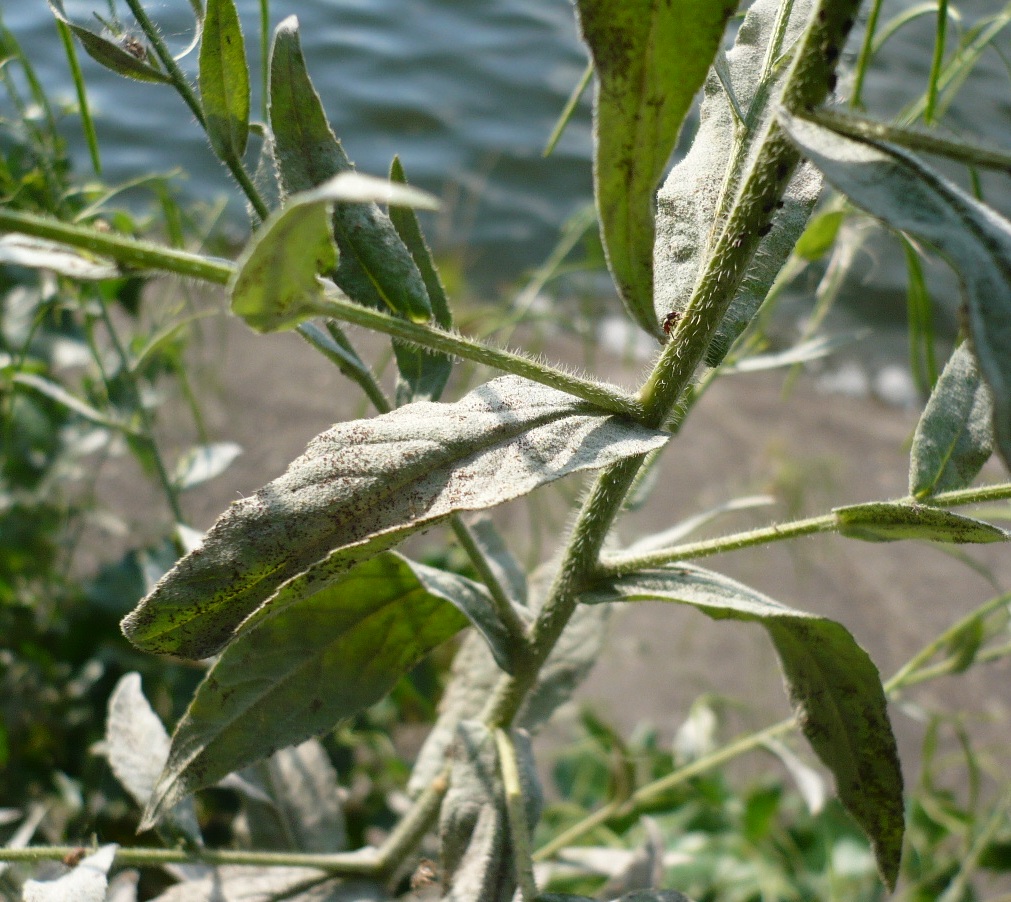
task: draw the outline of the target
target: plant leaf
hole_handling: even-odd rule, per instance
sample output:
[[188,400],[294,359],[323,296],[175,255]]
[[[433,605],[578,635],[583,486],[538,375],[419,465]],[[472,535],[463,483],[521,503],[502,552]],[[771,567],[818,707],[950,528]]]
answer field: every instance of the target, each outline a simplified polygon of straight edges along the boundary
[[303,320],[319,313],[324,287],[318,276],[336,265],[337,253],[331,232],[330,207],[341,201],[359,205],[381,199],[392,202],[428,206],[433,202],[429,195],[411,188],[351,172],[345,172],[335,176],[316,188],[291,196],[283,208],[273,213],[251,239],[238,261],[235,273],[230,282],[231,310],[257,331],[266,332],[293,328]]
[[[478,635],[465,638],[453,662],[452,677],[439,705],[439,716],[417,757],[407,789],[412,795],[421,792],[440,773],[460,722],[478,717],[500,674],[487,645]],[[516,727],[535,733],[586,677],[601,653],[610,609],[605,605],[577,608],[540,672],[537,683],[526,698],[515,720]]]
[[467,619],[429,584],[430,570],[391,553],[367,560],[316,592],[278,609],[260,611],[218,657],[174,732],[169,758],[148,807],[142,826],[150,826],[176,801],[285,746],[303,742],[380,700],[427,652],[467,626]]
[[287,902],[390,902],[391,898],[378,883],[364,880],[328,879],[325,871],[310,868],[277,866],[256,867],[244,865],[227,865],[215,868],[208,874],[177,884],[155,898],[152,902],[278,902],[283,899]]
[[479,516],[468,524],[474,539],[483,554],[498,582],[505,590],[510,600],[525,607],[528,603],[528,589],[525,571],[510,550],[501,534],[489,516]]
[[242,447],[233,442],[218,442],[193,447],[182,454],[176,465],[171,483],[180,491],[195,487],[213,479],[225,472],[234,461],[242,452]]
[[[297,18],[292,15],[279,24],[275,32],[270,59],[269,116],[273,137],[272,150],[284,194],[312,189],[340,173],[352,170],[353,166],[330,128],[318,94],[309,79],[299,41]],[[427,322],[433,314],[424,281],[408,249],[400,239],[388,217],[373,204],[360,205],[337,203],[333,215],[334,232],[342,257],[342,265],[334,276],[335,282],[356,302],[386,307],[415,322]]]
[[583,37],[590,49],[598,79],[594,111],[594,184],[603,240],[613,278],[628,312],[646,332],[660,336],[653,305],[654,193],[676,143],[684,119],[718,49],[727,19],[735,10],[737,1],[711,0],[695,3],[658,3],[653,0],[578,0],[576,5]]
[[23,902],[104,902],[108,885],[107,874],[113,862],[118,845],[114,844],[101,846],[97,851],[81,860],[70,872],[55,880],[49,881],[27,880],[23,886],[22,895]]
[[171,83],[170,77],[160,70],[155,68],[117,43],[70,21],[65,12],[62,0],[48,0],[49,6],[55,17],[68,26],[81,43],[87,53],[95,60],[115,73],[140,81],[162,83]]
[[[706,80],[699,127],[687,156],[673,168],[657,195],[657,237],[654,256],[655,320],[660,321],[667,313],[684,309],[720,235],[738,188],[759,153],[788,67],[773,63],[800,38],[814,7],[812,0],[794,0],[785,29],[778,29],[780,10],[788,8],[778,0],[758,0],[749,8],[726,62],[737,100],[747,115],[742,129],[716,72]],[[776,214],[772,230],[762,241],[741,286],[707,352],[706,363],[715,367],[755,314],[806,225],[820,191],[821,179],[811,166],[800,166],[782,197],[783,208]],[[774,39],[778,42],[770,54],[769,45]]]
[[200,659],[217,652],[240,622],[287,581],[330,555],[333,565],[345,554],[350,566],[459,511],[487,509],[575,471],[603,466],[663,445],[668,435],[595,410],[561,392],[511,375],[484,384],[455,404],[417,403],[372,419],[339,424],[317,437],[285,473],[253,496],[233,503],[206,535],[203,545],[180,560],[122,624],[132,642],[150,651]]
[[833,509],[839,533],[850,538],[876,542],[916,539],[957,544],[1003,542],[1011,538],[1011,534],[986,522],[953,513],[947,510],[912,503],[896,502],[875,502]]
[[[450,786],[441,808],[439,830],[444,882],[448,887],[443,902],[512,902],[515,889],[514,855],[499,764],[499,758],[493,734],[480,722],[469,720],[459,723],[454,750]],[[518,732],[514,737],[527,822],[531,833],[538,820],[542,803],[542,796],[528,736]]]
[[981,373],[990,388],[994,407],[993,422],[995,442],[1006,464],[1011,465],[1011,223],[926,166],[904,150],[881,142],[855,140],[781,111],[779,121],[808,158],[822,170],[828,180],[855,204],[896,229],[910,234],[937,251],[959,275],[966,301],[972,346]]
[[879,674],[871,660],[841,624],[785,606],[727,577],[694,566],[681,566],[641,572],[607,582],[582,597],[584,602],[617,601],[665,601],[694,606],[713,618],[757,622],[767,630],[781,660],[788,692],[802,730],[819,757],[834,775],[839,798],[869,837],[884,881],[893,888],[900,860],[904,818],[901,771]]
[[[436,354],[395,339],[393,345],[400,377],[396,393],[398,405],[419,400],[438,401],[452,371],[452,358],[444,354]],[[443,329],[451,329],[453,322],[445,291],[414,211],[406,207],[389,207],[389,216],[395,230],[409,251],[423,278],[436,322]],[[407,185],[407,179],[398,157],[394,157],[390,172],[390,181],[396,184]]]
[[221,160],[240,160],[245,151],[249,132],[250,102],[250,80],[242,31],[234,0],[208,0],[203,21],[199,58],[199,87],[208,136],[215,152]]
[[936,384],[916,429],[910,456],[909,491],[913,497],[925,498],[942,491],[963,489],[969,485],[992,454],[993,442],[992,428],[993,408],[990,392],[980,376],[977,364],[968,343],[963,343],[953,353]]
[[[168,733],[143,694],[140,675],[134,672],[123,675],[109,697],[104,748],[104,753],[116,778],[143,810],[149,803],[159,776],[168,757],[170,744]],[[203,844],[195,808],[191,799],[182,800],[167,814],[161,827],[169,841],[184,836],[190,843]]]

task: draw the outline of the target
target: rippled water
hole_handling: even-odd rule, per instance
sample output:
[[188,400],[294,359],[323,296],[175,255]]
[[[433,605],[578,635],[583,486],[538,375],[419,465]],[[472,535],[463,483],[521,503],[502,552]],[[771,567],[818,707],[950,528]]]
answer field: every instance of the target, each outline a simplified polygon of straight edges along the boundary
[[[398,152],[412,181],[440,194],[449,212],[438,224],[437,243],[443,248],[466,245],[471,276],[484,287],[511,278],[545,258],[566,219],[591,199],[589,96],[585,97],[554,156],[543,160],[541,150],[585,62],[569,0],[304,0],[297,3],[274,0],[270,13],[274,22],[297,11],[308,65],[338,135],[361,170],[382,175]],[[232,192],[223,168],[216,163],[184,105],[170,88],[133,83],[107,72],[82,55],[101,140],[107,180],[128,179],[144,171],[183,167],[188,193],[202,198]],[[893,40],[867,85],[871,106],[883,113],[897,110],[925,85],[933,25],[926,17]],[[1005,147],[1011,118],[1007,71],[995,52],[987,53],[948,122],[952,128],[970,127],[983,138]],[[46,3],[39,0],[4,3],[3,18],[33,58],[45,85],[59,95],[71,96],[66,64]],[[179,49],[188,42],[191,13],[188,0],[152,0],[146,7]],[[253,0],[238,0],[254,69],[258,66],[258,4]],[[93,8],[105,13],[105,0],[67,0],[68,13],[85,21]],[[1007,213],[1008,183],[988,178],[986,185]],[[978,0],[962,5],[970,15],[997,8],[994,3]],[[908,0],[885,2],[884,19],[912,3]],[[79,135],[71,134],[82,169],[87,159]],[[242,223],[241,205],[233,208],[236,223]]]

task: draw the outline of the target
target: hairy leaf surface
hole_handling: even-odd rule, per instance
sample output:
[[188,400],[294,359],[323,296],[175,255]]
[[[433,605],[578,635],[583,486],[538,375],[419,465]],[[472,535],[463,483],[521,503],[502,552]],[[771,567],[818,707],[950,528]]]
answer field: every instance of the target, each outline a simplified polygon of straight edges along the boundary
[[176,801],[285,746],[303,742],[381,699],[427,652],[465,627],[468,619],[444,596],[445,582],[431,578],[441,573],[389,553],[365,562],[324,587],[282,608],[261,610],[221,654],[200,686],[174,733],[169,758],[147,810],[144,823],[150,826]]
[[873,502],[834,509],[840,534],[852,538],[870,541],[924,540],[958,544],[978,544],[1007,541],[1011,536],[1003,530],[988,523],[938,508],[900,502]]
[[70,872],[55,880],[47,881],[27,880],[23,886],[22,893],[22,902],[104,902],[108,885],[107,874],[113,862],[118,845],[110,844],[101,847],[96,851],[81,860]]
[[612,415],[605,415],[561,392],[508,375],[484,384],[455,404],[416,403],[372,419],[338,424],[316,438],[285,474],[250,497],[233,503],[208,532],[202,546],[184,557],[122,623],[127,637],[146,650],[200,659],[218,651],[240,623],[285,582],[329,556],[334,567],[344,554],[350,566],[459,511],[490,508],[575,471],[600,467],[662,446],[669,436]]
[[[280,23],[275,32],[270,61],[269,116],[273,138],[272,149],[284,194],[312,189],[340,173],[352,170],[353,166],[330,127],[318,94],[309,78],[299,40],[297,19],[293,15]],[[389,218],[374,204],[360,205],[337,203],[333,215],[334,231],[342,256],[342,265],[335,274],[335,282],[356,302],[386,307],[416,322],[427,322],[433,314],[424,280],[408,249],[398,235]]]
[[981,378],[977,364],[968,343],[963,343],[953,353],[936,384],[916,429],[910,456],[909,491],[912,496],[922,498],[944,491],[962,489],[969,485],[992,454],[993,440],[992,427],[993,407],[990,391]]
[[[726,55],[726,74],[746,118],[742,128],[716,71],[707,78],[698,131],[687,156],[673,168],[657,196],[657,234],[654,257],[655,319],[661,321],[668,312],[684,310],[721,234],[739,187],[762,148],[762,139],[770,126],[788,66],[774,63],[797,42],[814,7],[812,0],[798,0],[789,6],[777,0],[758,0],[750,7],[737,35],[734,46]],[[769,234],[761,242],[738,293],[712,341],[705,362],[716,366],[754,315],[804,229],[821,187],[821,179],[811,166],[801,167],[787,188]],[[790,20],[780,29],[780,12],[788,11]]]
[[904,820],[901,771],[879,672],[842,624],[784,606],[727,577],[694,566],[678,566],[667,569],[641,572],[610,581],[582,597],[585,602],[616,601],[666,601],[693,606],[715,619],[732,619],[759,623],[768,632],[782,663],[787,690],[802,730],[821,760],[834,774],[839,798],[870,838],[882,876],[889,886],[894,886],[900,859]]
[[880,142],[854,140],[809,121],[780,112],[780,122],[807,157],[821,169],[827,179],[857,205],[896,229],[909,234],[935,249],[958,274],[963,288],[973,351],[992,396],[994,438],[1005,463],[1011,466],[1011,223],[900,148]]
[[[480,722],[469,720],[460,723],[457,730],[449,789],[441,808],[439,830],[444,881],[449,888],[442,902],[511,902],[516,887],[513,844],[510,830],[497,748],[493,734]],[[542,796],[528,736],[522,733],[513,735],[528,827],[531,834],[540,814]]]
[[697,2],[658,3],[653,0],[577,0],[581,31],[592,55],[597,78],[594,118],[594,185],[603,238],[611,272],[628,311],[642,328],[654,335],[660,334],[653,311],[653,285],[654,193],[676,143],[684,119],[719,46],[725,24],[737,5],[736,0],[701,0]]
[[200,45],[198,78],[202,105],[209,139],[216,154],[223,160],[240,160],[245,151],[249,132],[250,100],[250,82],[243,35],[234,0],[207,0]]

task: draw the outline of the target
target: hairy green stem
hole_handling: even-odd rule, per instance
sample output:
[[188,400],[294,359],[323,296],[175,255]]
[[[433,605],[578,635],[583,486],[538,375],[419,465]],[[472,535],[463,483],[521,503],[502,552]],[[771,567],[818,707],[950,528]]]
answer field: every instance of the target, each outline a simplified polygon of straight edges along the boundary
[[526,629],[504,587],[497,577],[486,555],[480,547],[471,530],[461,516],[455,515],[451,520],[451,526],[457,539],[491,595],[497,615],[509,633],[511,641],[517,651],[527,645]]
[[[131,11],[164,67],[173,85],[206,133],[206,121],[200,101],[185,75],[176,62],[157,28],[144,10],[142,0],[125,0]],[[269,211],[245,170],[240,160],[230,155],[223,161],[236,181],[243,190],[260,220],[264,220],[269,215]]]
[[839,523],[833,513],[783,524],[779,524],[724,536],[717,538],[679,545],[643,554],[622,554],[605,557],[596,572],[602,577],[616,577],[642,570],[660,567],[680,561],[697,559],[764,544],[820,533],[835,531]]
[[531,855],[531,845],[523,794],[515,748],[511,734],[504,729],[496,729],[494,733],[505,794],[507,814],[509,820],[516,879],[520,889],[520,902],[535,902],[538,895]]
[[944,138],[938,135],[914,129],[896,126],[833,110],[818,109],[805,112],[802,117],[828,128],[840,134],[860,140],[891,143],[911,150],[940,155],[967,165],[993,169],[1004,172],[1011,172],[1011,154],[1000,150],[981,147],[961,141]]

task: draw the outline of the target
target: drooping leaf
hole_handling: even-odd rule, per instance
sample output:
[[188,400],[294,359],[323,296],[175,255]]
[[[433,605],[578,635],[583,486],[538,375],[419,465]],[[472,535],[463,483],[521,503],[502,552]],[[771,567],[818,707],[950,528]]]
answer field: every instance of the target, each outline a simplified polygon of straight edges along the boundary
[[347,839],[341,789],[337,773],[321,743],[313,737],[297,746],[282,748],[267,759],[242,771],[244,795],[241,823],[251,848],[326,853],[339,852],[346,848]]
[[[308,75],[299,40],[297,19],[293,15],[280,23],[275,32],[270,59],[269,112],[274,158],[284,194],[310,190],[338,174],[352,170],[352,164],[329,126],[321,101]],[[355,302],[375,305],[376,296],[382,305],[415,322],[426,322],[432,317],[432,309],[423,278],[408,249],[401,240],[389,219],[375,204],[352,204],[336,203],[333,214],[334,233],[342,256],[343,271],[339,267],[333,279]]]
[[[453,662],[452,677],[439,706],[439,716],[417,757],[408,786],[410,794],[418,794],[434,780],[441,770],[460,723],[478,717],[501,674],[485,642],[476,634],[465,639]],[[537,682],[522,705],[515,720],[516,726],[535,734],[559,706],[570,698],[574,690],[586,677],[601,653],[609,614],[608,605],[578,608],[539,673]]]
[[35,269],[45,269],[76,280],[98,280],[116,278],[121,275],[118,267],[112,262],[95,258],[61,244],[20,234],[8,234],[0,238],[0,264],[7,264]]
[[916,429],[910,456],[909,491],[912,496],[922,499],[943,491],[965,488],[971,483],[991,454],[993,445],[992,424],[993,415],[991,395],[981,378],[975,358],[968,343],[963,343],[953,353],[936,384]]
[[1011,223],[900,148],[880,142],[850,139],[820,125],[780,112],[780,122],[807,157],[819,167],[830,182],[856,204],[895,229],[906,232],[937,251],[959,275],[966,303],[972,346],[981,373],[992,393],[995,442],[1007,465],[1011,466]]
[[706,0],[694,3],[658,3],[653,0],[579,0],[576,4],[583,36],[590,49],[597,77],[594,117],[594,184],[603,240],[614,281],[630,315],[648,333],[659,336],[653,301],[654,193],[676,143],[683,122],[719,46],[727,20],[737,7],[736,0]]
[[203,21],[199,58],[199,87],[208,136],[215,152],[221,160],[240,160],[245,151],[249,132],[250,102],[250,80],[241,25],[234,0],[208,0]]
[[[513,846],[494,735],[480,722],[468,720],[459,724],[455,741],[450,786],[441,808],[439,830],[444,882],[449,887],[443,902],[511,902],[516,887]],[[517,733],[514,738],[528,826],[531,833],[539,817],[542,797],[528,737]]]
[[92,854],[84,858],[68,873],[53,881],[43,881],[29,880],[23,885],[22,896],[23,902],[104,902],[108,885],[107,874],[112,864],[118,845],[110,844],[102,847]]
[[361,206],[381,198],[393,203],[432,206],[433,198],[417,190],[348,171],[335,176],[316,188],[291,196],[283,208],[274,212],[252,238],[240,257],[229,287],[232,311],[254,329],[263,332],[292,328],[307,318],[320,313],[323,287],[318,274],[331,270],[338,258],[331,231],[331,208],[338,202]]
[[[739,127],[734,110],[716,72],[707,78],[698,131],[687,156],[672,169],[657,197],[657,235],[654,258],[655,317],[658,322],[669,312],[683,310],[721,234],[738,188],[760,152],[788,67],[776,64],[776,60],[798,41],[814,7],[812,0],[797,0],[788,6],[777,0],[757,0],[749,9],[727,58],[727,67],[737,100],[747,116],[744,128]],[[775,215],[772,230],[764,237],[741,286],[711,344],[705,362],[715,367],[754,315],[801,234],[820,191],[821,181],[813,167],[801,166],[782,197],[783,207]],[[785,29],[778,28],[781,11],[789,14]]]
[[164,72],[147,62],[146,50],[142,45],[127,41],[116,42],[72,22],[66,15],[62,0],[48,0],[49,6],[55,17],[69,27],[81,43],[87,53],[95,60],[115,73],[137,80],[147,82],[170,83],[171,79]]
[[582,600],[591,604],[603,601],[666,601],[693,606],[715,619],[732,619],[759,623],[768,632],[780,658],[789,695],[804,734],[824,764],[834,773],[838,796],[870,839],[882,877],[889,886],[894,886],[901,853],[904,818],[901,772],[881,681],[876,667],[844,627],[833,621],[787,607],[731,579],[695,566],[679,566],[666,569],[640,572],[606,582],[585,595]]
[[[147,806],[169,754],[170,740],[162,722],[151,708],[141,689],[141,676],[137,673],[128,673],[121,678],[109,698],[104,753],[115,776],[142,809]],[[184,837],[192,843],[201,844],[202,838],[193,801],[185,799],[167,812],[160,826],[168,838]]]
[[[451,374],[453,362],[447,354],[437,354],[394,339],[393,345],[400,377],[397,388],[397,406],[419,400],[438,400]],[[450,329],[453,322],[445,291],[414,211],[402,206],[389,208],[390,219],[398,235],[408,249],[423,278],[431,304],[435,321],[441,328]],[[407,179],[398,157],[394,157],[389,176],[393,183],[407,185]]]
[[172,478],[173,485],[180,491],[195,487],[211,480],[222,474],[242,452],[242,447],[233,442],[218,442],[193,447],[183,453],[177,463]]
[[133,643],[151,651],[201,659],[219,650],[238,624],[286,581],[326,558],[347,555],[348,567],[459,511],[487,509],[575,471],[601,467],[662,445],[669,436],[614,416],[603,415],[565,394],[511,375],[484,384],[455,404],[417,403],[372,419],[338,424],[316,438],[285,474],[250,497],[233,503],[206,535],[203,546],[181,559],[123,623],[124,630]]
[[213,869],[211,874],[177,884],[155,898],[152,902],[278,902],[283,899],[287,902],[388,902],[392,899],[379,883],[365,880],[343,880],[328,878],[326,872],[310,868],[278,866],[247,866],[227,865]]
[[832,510],[837,520],[839,533],[850,538],[873,542],[907,540],[924,540],[956,544],[1004,542],[1011,538],[1011,534],[988,523],[943,509],[918,504],[899,502],[873,502],[838,508]]
[[145,814],[144,825],[151,825],[176,801],[285,746],[303,742],[381,699],[427,652],[464,628],[469,621],[430,584],[430,570],[393,554],[383,554],[365,562],[312,593],[278,609],[263,608],[218,657],[175,730],[169,758]]

